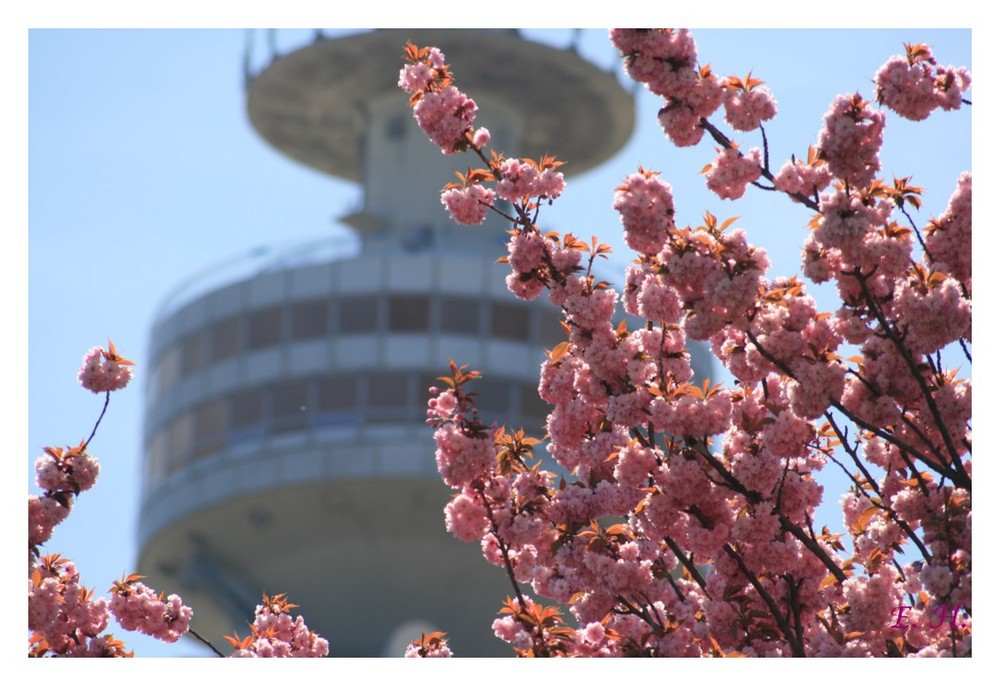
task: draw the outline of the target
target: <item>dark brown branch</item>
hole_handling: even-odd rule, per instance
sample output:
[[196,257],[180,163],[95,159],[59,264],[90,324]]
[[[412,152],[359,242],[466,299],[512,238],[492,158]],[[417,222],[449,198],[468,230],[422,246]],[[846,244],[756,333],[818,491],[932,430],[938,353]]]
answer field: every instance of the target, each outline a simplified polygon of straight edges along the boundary
[[801,606],[799,600],[798,593],[803,580],[800,580],[796,583],[790,573],[784,576],[788,591],[788,608],[794,622],[793,628],[799,645],[804,645],[804,639],[801,615]]
[[633,595],[631,604],[624,596],[619,595],[616,599],[627,608],[625,614],[633,614],[641,619],[656,631],[659,636],[665,635],[666,631],[663,620],[659,615],[659,611],[654,607],[652,602],[647,595],[645,598],[639,598]]
[[[816,541],[811,540],[803,530],[775,507],[771,511],[778,516],[782,529],[791,534],[805,545],[830,571],[839,582],[843,583],[847,577],[841,568],[822,548]],[[763,502],[763,498],[758,492],[749,490],[730,473],[710,452],[706,447],[698,445],[696,452],[706,459],[709,463],[723,478],[731,489],[742,495],[752,504]]]
[[838,582],[843,583],[847,580],[846,574],[829,556],[822,548],[819,543],[809,537],[800,527],[789,520],[785,514],[776,512],[782,527],[786,532],[790,533],[796,538],[819,559],[833,575]]
[[959,339],[958,342],[964,353],[967,360],[971,363],[972,361],[972,356],[965,343],[964,339]]
[[793,631],[774,600],[757,578],[746,566],[742,558],[733,548],[730,544],[726,543],[722,548],[736,563],[740,570],[751,584],[765,603],[789,644],[792,650],[793,656],[800,657],[805,657],[804,648]]
[[913,230],[924,253],[930,262],[934,261],[933,256],[928,249],[921,233],[915,222],[906,209],[905,205],[900,205],[899,208],[904,216],[908,219]]
[[[918,449],[902,441],[891,433],[862,419],[839,402],[831,398],[830,405],[843,414],[858,426],[869,431],[899,448],[904,456],[904,460],[909,461],[906,455],[912,454],[922,459],[929,468],[938,473],[949,478],[958,485],[965,487],[965,483],[968,483],[968,487],[971,491],[971,482],[963,471],[961,476],[954,471],[926,458]],[[748,330],[746,334],[748,338],[755,346],[762,356],[776,366],[782,373],[791,378],[796,378],[790,368],[761,345],[753,332]]]
[[[710,134],[713,139],[720,145],[726,148],[731,147],[732,141],[716,127],[705,118],[701,118],[700,123],[701,127]],[[801,193],[798,192],[785,194],[816,212],[820,211],[818,202]],[[761,169],[761,175],[774,184],[774,176],[766,166]]]
[[[867,284],[867,280],[858,267],[853,274],[858,280],[870,309],[876,317],[900,355],[904,360],[912,376],[918,383],[939,432],[952,459],[952,464],[958,473],[965,475],[964,468],[957,451],[952,442],[950,434],[929,388],[915,361],[904,344],[901,336],[886,318],[876,302]],[[966,487],[971,491],[971,479]],[[958,482],[954,477],[953,481]]]
[[705,594],[708,599],[712,600],[706,589],[706,583],[700,572],[693,562],[693,555],[690,560],[684,553],[684,552],[673,539],[668,536],[664,536],[664,540],[675,556],[686,569]]

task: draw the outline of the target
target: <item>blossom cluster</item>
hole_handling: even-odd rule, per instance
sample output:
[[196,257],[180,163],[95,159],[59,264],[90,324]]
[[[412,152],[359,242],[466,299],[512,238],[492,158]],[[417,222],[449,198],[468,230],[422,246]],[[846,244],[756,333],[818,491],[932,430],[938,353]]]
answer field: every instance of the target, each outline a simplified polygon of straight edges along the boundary
[[301,615],[292,618],[291,610],[298,606],[287,601],[283,593],[269,598],[265,593],[261,604],[256,606],[254,621],[250,626],[251,634],[241,640],[237,634],[225,637],[234,649],[229,657],[323,657],[329,654],[329,643],[308,628]]
[[534,198],[544,198],[555,199],[560,195],[565,186],[563,175],[555,171],[553,166],[542,169],[531,160],[506,159],[499,166],[500,179],[497,184],[497,193],[500,198],[513,202],[524,201]]
[[[650,241],[640,246],[641,259],[626,271],[627,282],[623,296],[624,312],[650,321],[666,324],[683,319],[687,335],[700,340],[708,339],[724,325],[743,320],[748,315],[769,263],[764,252],[748,244],[745,233],[738,229],[726,232],[735,219],[720,222],[712,215],[706,212],[705,223],[699,227],[665,228],[661,244]],[[652,205],[643,210],[641,204],[618,202],[624,197],[616,195],[615,207],[619,210],[628,243],[629,228],[657,221],[659,210]],[[670,188],[663,182],[651,175],[652,182]]]
[[410,643],[405,650],[404,657],[413,658],[420,658],[451,657],[452,653],[447,643],[447,639],[444,632],[433,632],[429,635],[422,632],[421,639]]
[[119,641],[109,634],[102,635],[109,621],[108,600],[103,597],[95,598],[92,591],[81,585],[78,571],[71,561],[54,554],[45,557],[32,556],[29,562],[28,627],[32,634],[30,640],[30,655],[37,656],[51,654],[72,657],[98,656],[119,657],[130,656]]
[[768,87],[764,85],[762,80],[755,79],[748,75],[744,80],[733,76],[727,81],[724,103],[726,122],[735,129],[739,131],[752,131],[758,128],[762,122],[772,119],[777,113],[777,105],[773,95]]
[[762,154],[759,148],[753,148],[745,155],[741,154],[736,147],[729,147],[721,151],[706,171],[706,181],[708,188],[722,199],[736,200],[744,195],[747,185],[756,181],[761,175]]
[[[100,470],[98,460],[87,452],[88,439],[74,447],[60,448],[47,447],[35,463],[36,482],[43,494],[28,497],[28,560],[29,654],[33,656],[55,655],[69,657],[131,657],[123,643],[110,634],[103,634],[112,615],[125,630],[137,630],[168,642],[175,642],[189,629],[192,612],[175,594],[165,600],[139,581],[139,575],[131,575],[113,585],[111,599],[96,596],[80,583],[80,576],[73,562],[56,554],[42,556],[38,548],[50,539],[53,529],[68,516],[78,495],[94,486]],[[106,350],[94,347],[85,358],[79,379],[84,388],[96,392],[116,390],[125,386],[131,377],[130,362],[116,354],[113,344]]]
[[76,496],[94,485],[100,468],[97,459],[86,452],[86,442],[81,442],[78,446],[63,448],[47,447],[35,463],[36,483],[44,492],[40,495],[28,495],[28,533],[29,545],[33,550],[48,541],[55,526],[62,522],[70,513]]
[[448,188],[442,192],[441,201],[448,211],[451,218],[457,223],[467,225],[479,225],[485,221],[488,209],[493,206],[496,196],[495,191],[479,184],[475,184],[464,188]]
[[[114,657],[131,657],[123,643],[110,634],[104,634],[110,616],[108,599],[94,596],[94,592],[80,583],[80,576],[73,562],[57,554],[42,555],[39,548],[51,538],[54,528],[68,517],[79,494],[93,487],[100,470],[99,461],[87,452],[88,439],[73,447],[46,447],[43,454],[35,460],[35,480],[42,494],[28,496],[28,603],[29,655],[37,657],[49,655],[73,657],[103,656]],[[131,377],[130,362],[116,354],[113,344],[109,344],[109,351],[94,347],[87,355],[78,377],[83,387],[94,392],[109,391],[124,387]]]
[[[468,150],[473,151],[487,167],[468,170],[466,175],[458,174],[461,183],[448,183],[442,191],[441,201],[454,221],[466,225],[483,224],[490,209],[509,217],[494,204],[497,198],[511,202],[514,213],[526,230],[531,231],[529,213],[539,202],[557,199],[565,187],[564,175],[556,170],[564,163],[546,155],[540,160],[506,158],[495,150],[486,155],[490,136],[489,130],[483,127],[473,130],[476,108],[475,103],[452,84],[452,76],[441,50],[431,47],[419,48],[409,43],[405,50],[407,63],[401,71],[397,85],[411,95],[410,103],[419,126],[445,154]],[[521,294],[538,293],[537,287],[524,287]],[[494,183],[496,188],[488,187],[486,183]]]
[[958,179],[956,188],[944,212],[929,223],[927,230],[926,246],[930,268],[950,274],[960,283],[965,293],[971,297],[972,291],[972,182],[971,173],[963,173]]
[[830,184],[833,178],[825,163],[818,158],[815,148],[810,147],[808,156],[806,160],[790,159],[780,168],[773,181],[776,188],[793,196],[798,195],[813,198]]
[[[749,131],[774,116],[773,97],[750,77],[725,84],[697,65],[694,41],[686,30],[611,31],[629,74],[668,100],[660,117],[676,145],[692,145],[708,130],[724,149],[706,170],[710,189],[732,200],[764,176],[786,195],[815,212],[803,251],[803,273],[812,282],[834,281],[843,306],[823,313],[800,278],[767,276],[769,261],[743,230],[706,212],[701,226],[678,226],[672,189],[656,172],[640,168],[614,190],[626,244],[638,254],[620,294],[592,274],[594,260],[607,246],[540,231],[521,215],[511,217],[507,285],[517,297],[547,296],[562,312],[568,339],[548,351],[540,369],[539,396],[550,405],[544,449],[557,465],[550,472],[534,457],[541,440],[479,422],[470,385],[479,375],[452,364],[446,390],[432,389],[427,418],[434,427],[439,471],[455,494],[445,508],[446,528],[460,540],[479,543],[485,560],[505,570],[513,589],[492,629],[520,655],[825,656],[970,654],[971,627],[918,622],[902,630],[890,618],[904,602],[918,618],[943,605],[971,607],[971,383],[941,365],[939,351],[971,341],[971,175],[963,174],[947,209],[920,232],[904,208],[919,208],[921,189],[898,177],[890,184],[878,178],[885,116],[858,95],[836,96],[807,160],[789,160],[775,176],[767,169],[766,148],[743,155],[705,118],[724,101],[732,128]],[[823,492],[816,475],[831,461],[841,466],[851,485],[841,500],[845,534],[813,525]],[[705,340],[736,381],[731,390],[693,378],[687,339]],[[643,324],[613,323],[618,305]],[[568,607],[570,620],[542,597]]]
[[83,362],[77,378],[83,387],[95,393],[108,392],[122,389],[128,384],[132,377],[132,362],[117,355],[114,345],[110,342],[107,350],[100,347],[92,347],[83,358]]
[[462,150],[466,144],[465,135],[471,128],[477,109],[475,102],[470,98],[453,86],[448,86],[439,92],[429,92],[414,106],[414,116],[420,126],[433,142],[437,144],[446,155]]
[[657,172],[645,170],[640,167],[637,173],[628,176],[616,190],[612,206],[619,213],[624,229],[624,238],[627,246],[641,254],[656,254],[662,249],[666,242],[669,230],[674,227],[674,204],[671,186],[659,179]]
[[[192,611],[175,593],[165,597],[142,583],[139,574],[126,575],[109,589],[110,598],[98,596],[80,583],[80,576],[73,562],[57,554],[41,555],[39,548],[50,539],[53,529],[69,515],[76,497],[94,485],[100,470],[98,461],[87,452],[88,443],[96,433],[104,416],[103,410],[89,438],[75,447],[59,448],[47,447],[35,463],[36,482],[43,494],[28,496],[28,607],[29,655],[33,657],[133,657],[121,641],[105,631],[112,616],[124,630],[138,631],[172,644],[189,632],[204,641],[191,630]],[[293,623],[285,613],[291,606],[280,596],[270,599],[265,595],[263,606],[258,606],[253,635],[244,643],[234,646],[240,655],[281,656],[323,656],[329,651],[326,641],[308,630],[299,616]],[[97,392],[115,390],[124,386],[131,377],[130,362],[119,356],[110,342],[108,351],[95,347],[86,355],[79,379],[84,388]]]
[[408,43],[405,52],[408,63],[400,70],[398,86],[411,95],[410,101],[417,123],[433,142],[439,146],[443,154],[452,154],[466,149],[471,142],[480,148],[489,138],[489,133],[484,129],[473,132],[472,127],[478,107],[474,101],[451,84],[451,75],[443,53],[435,48],[419,49]]
[[882,135],[885,125],[885,114],[871,108],[869,103],[858,94],[850,95],[843,94],[836,97],[824,116],[824,126],[819,134],[816,145],[820,156],[827,164],[831,174],[852,186],[863,187],[870,184],[881,167],[878,153],[882,144]]
[[693,38],[688,30],[615,29],[610,32],[611,41],[624,57],[626,71],[631,78],[645,85],[651,92],[664,98],[665,102],[658,119],[666,134],[675,145],[682,146],[696,145],[705,133],[700,121],[716,111],[723,103],[725,96],[724,81],[713,74],[708,66],[700,68],[697,63],[697,48]]
[[112,595],[110,610],[121,627],[127,630],[135,630],[168,643],[174,643],[189,630],[193,612],[190,607],[185,606],[179,596],[172,594],[165,599],[140,581],[141,576],[133,574],[115,582],[110,591]]
[[905,44],[906,55],[894,55],[875,73],[876,99],[904,118],[914,121],[926,119],[935,109],[954,110],[961,106],[963,94],[971,85],[971,76],[966,68],[938,65],[929,46],[922,44],[913,45]]

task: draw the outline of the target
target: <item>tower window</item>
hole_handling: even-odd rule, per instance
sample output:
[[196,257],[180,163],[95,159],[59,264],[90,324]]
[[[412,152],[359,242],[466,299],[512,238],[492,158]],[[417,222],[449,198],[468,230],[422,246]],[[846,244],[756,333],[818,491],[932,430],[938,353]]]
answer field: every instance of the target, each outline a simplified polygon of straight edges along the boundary
[[225,430],[226,414],[226,404],[223,398],[217,398],[203,404],[194,411],[194,442],[195,446],[194,455],[198,456],[218,450],[223,446],[223,439]]
[[496,337],[516,341],[528,341],[530,334],[530,327],[529,309],[524,307],[505,303],[492,303],[491,334]]
[[400,373],[371,374],[369,381],[369,396],[368,401],[370,407],[405,407],[408,403],[408,378],[406,374]]
[[272,306],[253,311],[249,317],[249,326],[248,347],[252,350],[275,345],[281,341],[281,306]]
[[424,331],[428,329],[429,321],[429,303],[426,297],[411,295],[395,295],[389,297],[389,330],[402,332],[415,331]]
[[261,423],[263,416],[263,393],[260,388],[239,391],[230,396],[230,422],[234,428],[251,426]]
[[212,362],[217,362],[237,355],[240,351],[240,321],[238,317],[232,316],[215,323],[209,331],[209,357]]
[[308,383],[307,379],[297,379],[276,384],[273,389],[273,402],[274,428],[278,431],[302,427],[306,425],[309,412]]
[[359,378],[355,375],[339,375],[321,378],[318,383],[318,408],[321,412],[340,411],[356,408],[359,403]]
[[478,299],[463,297],[454,297],[442,296],[440,300],[440,331],[448,333],[476,335],[480,334],[480,303]]
[[181,344],[181,370],[182,376],[186,376],[195,372],[203,368],[208,361],[205,331],[199,330],[193,332],[186,337]]
[[378,321],[378,297],[373,295],[365,295],[342,300],[339,305],[339,315],[338,319],[339,331],[343,333],[364,333],[377,331]]
[[192,413],[190,411],[182,413],[168,425],[170,462],[168,470],[172,472],[184,465],[188,460],[188,454],[193,444],[194,424]]
[[297,302],[291,306],[291,335],[293,340],[302,340],[325,337],[327,333],[328,315],[327,302],[324,298]]

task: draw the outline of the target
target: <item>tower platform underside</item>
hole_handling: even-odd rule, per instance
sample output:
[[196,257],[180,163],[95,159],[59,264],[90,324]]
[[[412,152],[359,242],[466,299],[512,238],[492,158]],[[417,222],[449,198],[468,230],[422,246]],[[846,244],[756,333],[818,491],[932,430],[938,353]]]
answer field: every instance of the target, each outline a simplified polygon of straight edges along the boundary
[[[351,180],[362,181],[362,145],[369,122],[369,104],[393,90],[399,93],[399,111],[406,112],[406,97],[397,87],[398,73],[403,64],[403,48],[408,40],[421,47],[433,45],[443,50],[455,73],[456,85],[475,99],[484,95],[523,112],[525,125],[517,151],[503,151],[513,155],[553,153],[567,162],[562,171],[570,176],[594,168],[623,147],[634,130],[634,101],[613,75],[580,58],[576,53],[525,40],[512,32],[492,30],[444,29],[394,30],[382,30],[318,42],[275,60],[248,84],[247,107],[253,127],[271,144],[294,159],[316,169]],[[482,112],[477,125],[490,126],[490,112]]]

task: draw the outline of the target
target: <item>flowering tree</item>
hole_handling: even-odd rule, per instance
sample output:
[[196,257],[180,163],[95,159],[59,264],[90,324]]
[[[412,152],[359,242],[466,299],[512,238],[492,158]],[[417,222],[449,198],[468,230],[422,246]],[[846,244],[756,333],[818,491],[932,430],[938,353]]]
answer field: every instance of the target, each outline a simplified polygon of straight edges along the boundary
[[[446,526],[458,539],[480,543],[485,559],[504,569],[513,589],[492,628],[518,655],[793,656],[971,655],[971,383],[942,363],[942,352],[955,350],[971,363],[971,174],[963,173],[947,207],[922,227],[913,218],[922,191],[907,178],[881,179],[879,153],[887,117],[881,105],[912,121],[962,106],[972,79],[964,68],[941,67],[927,45],[909,45],[876,72],[874,103],[855,93],[835,97],[809,155],[772,169],[764,124],[777,114],[775,98],[759,78],[719,77],[698,62],[694,39],[687,30],[617,30],[610,32],[628,75],[665,100],[658,120],[675,146],[694,146],[708,133],[719,153],[703,170],[708,188],[722,199],[739,199],[753,186],[802,205],[812,230],[802,252],[802,275],[813,283],[834,282],[841,304],[835,312],[820,312],[799,277],[768,279],[769,258],[733,222],[706,213],[700,227],[676,225],[672,189],[656,171],[640,168],[615,189],[613,204],[635,257],[621,295],[594,275],[595,260],[611,251],[606,244],[538,229],[539,213],[565,189],[558,159],[511,159],[489,148],[489,130],[474,127],[477,105],[455,86],[443,53],[408,44],[400,77],[419,125],[444,154],[471,152],[478,162],[443,190],[441,200],[455,222],[476,226],[493,210],[510,221],[507,286],[520,299],[547,296],[562,312],[568,339],[548,352],[540,371],[539,394],[550,406],[546,450],[568,477],[544,469],[532,456],[540,439],[480,422],[468,384],[480,375],[452,362],[443,391],[432,387],[428,410],[442,480],[457,491],[445,509]],[[829,462],[843,470],[851,486],[841,498],[845,532],[813,526],[823,493],[815,475]],[[693,384],[686,340],[706,341],[735,380],[732,388]],[[712,118],[721,106],[729,129],[761,135],[761,146],[745,151]],[[411,643],[410,656],[451,655],[443,637],[438,634]],[[613,321],[618,303],[642,325]]]
[[[99,472],[99,462],[86,451],[107,411],[111,392],[125,388],[132,378],[132,362],[118,355],[112,342],[107,349],[92,347],[85,356],[77,379],[86,390],[106,394],[103,407],[89,437],[73,448],[46,448],[36,462],[36,481],[43,494],[28,496],[28,620],[30,656],[93,657],[132,657],[122,641],[105,632],[112,615],[123,629],[137,631],[172,644],[187,632],[210,647],[219,657],[223,655],[190,627],[194,612],[174,593],[165,598],[141,582],[140,574],[125,575],[109,589],[110,598],[94,595],[94,590],[83,586],[74,563],[56,553],[41,555],[40,547],[50,539],[54,528],[68,517],[77,496],[94,486]],[[257,606],[249,637],[241,639],[238,634],[225,637],[234,649],[230,657],[300,657],[323,656],[328,653],[328,642],[309,630],[300,615],[293,620],[290,611],[297,606],[286,601],[283,594],[271,598],[264,594],[262,604]]]

